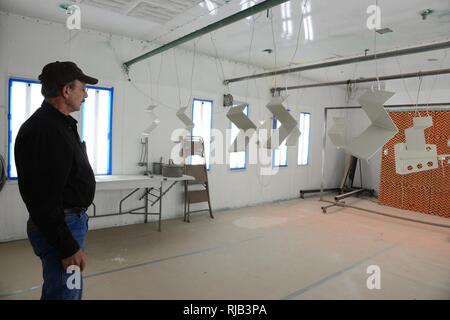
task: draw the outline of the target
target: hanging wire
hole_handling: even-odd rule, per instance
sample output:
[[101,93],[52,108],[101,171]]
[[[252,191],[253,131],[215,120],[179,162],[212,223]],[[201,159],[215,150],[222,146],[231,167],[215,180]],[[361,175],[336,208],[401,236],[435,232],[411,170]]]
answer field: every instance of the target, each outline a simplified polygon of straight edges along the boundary
[[[434,87],[436,83],[436,81],[439,75],[435,75],[433,81],[431,88],[429,92],[429,95],[427,100],[426,101],[426,110],[428,115],[428,110],[429,108],[428,104],[431,103],[431,99],[432,93],[434,89]],[[442,68],[447,57],[448,49],[446,49],[443,56],[439,69],[443,69]]]
[[[225,79],[224,69],[223,66],[222,61],[219,57],[217,48],[215,42],[214,38],[213,33],[210,33],[211,42],[212,42],[214,48],[215,56],[215,60],[216,70],[218,75],[221,80],[222,84]],[[229,86],[230,85],[226,84],[226,90],[228,94],[229,92]],[[221,76],[219,70],[218,65],[220,66],[221,74]]]
[[[309,0],[304,0],[303,3],[301,11],[300,9],[301,13],[299,27],[296,41],[296,45],[295,50],[290,60],[289,65],[295,64],[294,61],[296,55],[299,47],[300,37],[304,19],[304,13],[306,10],[306,6]],[[290,68],[287,74],[288,77],[292,69],[293,68]],[[301,79],[300,75],[300,71],[298,74],[299,80],[302,80]],[[288,94],[287,91],[287,83],[286,86],[286,94]],[[298,83],[301,84],[301,81]]]
[[[381,88],[378,74],[378,70],[377,51],[377,45],[376,41],[377,37],[376,26],[374,29],[374,53],[375,67],[378,90],[381,90]],[[381,14],[381,12],[379,12],[378,1],[379,0],[376,0],[375,5],[376,5],[377,15],[377,16]]]
[[162,70],[163,62],[164,53],[161,54],[160,62],[160,66],[157,80],[156,95],[156,100],[159,100],[160,83],[160,82]]
[[294,52],[290,60],[291,65],[292,64],[296,56],[299,46],[301,32],[303,24],[304,16],[304,12],[306,11],[306,7],[307,3],[309,0],[304,0],[303,3],[301,11],[300,21],[299,26],[296,43],[296,47]]
[[418,74],[419,81],[417,93],[415,109],[415,115],[418,115],[420,118],[420,114],[418,110],[418,105],[420,92],[423,76],[420,75],[420,71]]
[[148,67],[150,86],[149,84],[150,94],[150,103],[153,104],[154,104],[153,99],[153,87],[152,89],[153,84],[152,73],[151,64],[151,60],[148,60],[147,63],[147,67]]
[[[127,74],[127,79],[131,86],[134,88],[144,96],[151,100],[152,101],[156,102],[156,104],[163,106],[176,112],[179,110],[160,101],[159,100],[159,91],[160,87],[159,85],[162,71],[163,59],[164,53],[161,53],[161,60],[160,67],[157,84],[157,97],[156,99],[149,95],[143,90],[141,89],[134,83],[129,74]],[[112,50],[115,57],[118,62],[122,61],[118,55],[116,50],[114,46],[111,41],[112,40],[112,36],[107,40],[109,40],[108,44]]]
[[191,73],[190,90],[190,94],[189,99],[187,105],[190,105],[193,93],[193,80],[195,67],[196,49],[196,40],[194,40],[194,50],[193,55],[192,68]]
[[[252,50],[254,36],[255,22],[252,18],[252,28],[250,42],[247,60],[247,68],[249,74],[250,72],[250,61]],[[248,78],[246,81],[246,90],[245,97],[245,101],[246,103],[248,98],[249,84],[250,80]]]
[[404,88],[409,98],[411,106],[412,105],[414,105],[414,101],[410,93],[404,78],[403,73],[398,57],[395,57],[395,59],[396,61],[400,72],[403,85]]
[[179,77],[177,63],[175,50],[171,50],[173,51],[174,61],[176,77],[177,81],[178,96],[179,104],[180,109],[181,107],[181,93]]
[[[346,96],[346,100],[347,104],[355,97],[358,90],[356,82],[351,82],[353,81],[349,80],[347,85]],[[360,62],[357,62],[354,66],[353,74],[351,78],[352,79],[356,79],[356,75],[358,67]]]
[[[274,49],[273,48],[274,56],[274,70],[278,69],[277,68],[277,54],[275,36],[274,32],[273,19],[273,12],[271,7],[270,11],[270,15],[271,27],[273,43]],[[273,78],[274,86],[275,88],[276,86],[276,78],[275,74]]]
[[[130,79],[129,82],[132,87],[133,87],[144,96],[148,98],[148,99],[152,99],[151,98],[145,91],[141,89]],[[179,110],[175,108],[160,101],[158,99],[154,99],[154,102],[156,102],[156,104],[163,106],[176,112]]]

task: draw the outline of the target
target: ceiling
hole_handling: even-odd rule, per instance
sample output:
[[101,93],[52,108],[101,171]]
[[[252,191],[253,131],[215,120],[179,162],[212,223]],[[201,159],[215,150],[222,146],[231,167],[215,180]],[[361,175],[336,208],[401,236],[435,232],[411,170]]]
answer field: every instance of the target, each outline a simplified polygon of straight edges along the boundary
[[[244,19],[215,31],[212,36],[205,35],[195,41],[199,52],[214,56],[217,48],[220,57],[271,69],[304,64],[374,52],[375,33],[366,27],[366,21],[369,15],[366,11],[376,0],[347,0],[343,1],[321,0],[309,0],[306,4],[301,0],[292,0],[276,7],[269,12],[264,11],[250,18]],[[56,22],[65,23],[67,16],[60,4],[77,4],[81,9],[82,28],[92,29],[149,41],[155,48],[233,14],[263,0],[65,0],[1,0],[0,10],[17,14]],[[376,35],[376,50],[381,51],[450,39],[450,0],[377,0],[381,10],[381,28],[390,28],[393,32]],[[378,75],[424,70],[439,69],[445,52],[441,50],[414,55],[404,56],[394,59],[381,59],[377,65]],[[365,63],[356,64],[304,72],[304,74],[319,80],[340,80],[375,75],[374,63]],[[434,10],[424,20],[419,12],[426,9]],[[194,40],[180,46],[192,50]],[[446,68],[450,63],[450,57],[445,63]]]

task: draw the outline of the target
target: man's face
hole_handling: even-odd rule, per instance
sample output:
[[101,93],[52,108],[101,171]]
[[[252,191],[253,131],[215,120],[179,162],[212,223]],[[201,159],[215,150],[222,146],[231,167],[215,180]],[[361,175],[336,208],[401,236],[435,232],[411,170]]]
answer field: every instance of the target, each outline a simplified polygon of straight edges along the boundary
[[86,86],[85,88],[85,83],[78,80],[75,80],[71,85],[67,85],[63,90],[65,94],[64,95],[65,100],[70,112],[78,111],[81,109],[81,105],[85,100],[88,96]]

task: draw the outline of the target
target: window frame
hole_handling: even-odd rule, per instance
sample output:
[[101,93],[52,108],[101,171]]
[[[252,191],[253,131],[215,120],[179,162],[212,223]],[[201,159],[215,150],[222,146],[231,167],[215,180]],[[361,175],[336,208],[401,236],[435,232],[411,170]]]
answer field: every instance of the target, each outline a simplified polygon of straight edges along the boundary
[[[105,176],[112,175],[112,129],[113,119],[114,87],[106,87],[87,85],[85,86],[87,89],[100,90],[105,90],[110,92],[110,101],[108,110],[109,114],[109,119],[107,136],[109,141],[108,146],[109,150],[109,154],[107,166],[107,173],[95,174],[95,176]],[[84,141],[84,134],[83,130],[84,126],[84,102],[80,111],[81,115],[80,116],[81,120],[80,131],[81,140]]]
[[[191,111],[191,116],[192,122],[194,119],[194,107],[195,101],[206,102],[212,103],[211,104],[211,113],[209,131],[210,129],[210,134],[209,149],[210,151],[211,143],[212,124],[213,116],[213,110],[214,100],[210,99],[197,98],[193,98],[192,100]],[[206,158],[206,152],[205,154],[205,163],[207,171],[211,171],[211,163],[207,163]],[[191,136],[193,136],[193,130],[194,132],[195,123],[194,122],[194,127],[191,129]],[[205,145],[205,152],[206,150],[206,141],[204,141]],[[211,154],[209,154],[209,159],[211,159]],[[192,161],[192,157],[191,156],[190,162]]]
[[[307,160],[305,164],[299,164],[299,151],[301,135],[304,134],[301,132],[297,146],[298,149],[297,154],[297,166],[308,166],[310,163],[310,155],[311,137],[311,126],[312,112],[306,111],[301,111],[299,114],[299,119],[302,113],[303,114],[308,114],[309,116],[309,123],[308,142],[308,147]],[[300,123],[299,126],[300,128]]]
[[[272,168],[284,168],[288,167],[288,149],[287,145],[285,145],[286,157],[286,164],[284,165],[275,165],[275,152],[277,148],[280,148],[280,146],[274,149],[272,149]],[[272,117],[272,129],[274,130],[278,129],[277,127],[278,119],[277,119],[274,117]],[[271,142],[272,144],[272,141]]]
[[29,84],[40,84],[41,82],[37,80],[17,77],[10,77],[8,80],[8,99],[7,122],[7,169],[6,167],[7,175],[7,180],[17,180],[19,177],[11,177],[11,165],[12,157],[11,153],[15,151],[11,148],[12,146],[12,137],[11,122],[12,118],[11,109],[11,92],[13,82],[21,82]]
[[[248,159],[248,154],[247,150],[244,150],[245,156],[244,167],[241,167],[231,168],[231,163],[229,164],[228,169],[228,170],[233,171],[237,171],[237,172],[241,171],[245,171],[247,169]],[[246,104],[247,112],[247,114],[245,115],[249,116],[250,108],[250,107],[249,103],[243,102],[241,102]],[[230,120],[230,136],[233,123]],[[234,106],[231,106],[231,108],[235,107],[235,106],[239,105],[239,103]],[[232,152],[228,154],[235,153],[239,153],[237,152]],[[244,109],[245,111],[245,108]],[[232,144],[232,141],[231,142]]]
[[[11,99],[12,101],[11,92],[13,82],[21,82],[31,84],[42,84],[39,80],[16,77],[9,77],[8,82],[8,98],[7,121],[7,171],[7,180],[17,180],[19,177],[11,177],[11,160],[13,150],[12,149],[12,135],[11,124],[12,116]],[[110,120],[108,126],[109,151],[108,163],[108,167],[107,174],[95,174],[98,175],[112,175],[112,132],[113,114],[114,92],[114,87],[107,87],[93,86],[87,85],[86,88],[93,89],[97,89],[106,90],[110,91],[110,103],[109,110]],[[81,135],[83,135],[83,129],[82,131],[84,117],[83,112],[83,108],[81,108],[81,127],[80,125]],[[83,142],[84,141],[84,137],[82,137]],[[42,101],[45,99],[42,97]]]

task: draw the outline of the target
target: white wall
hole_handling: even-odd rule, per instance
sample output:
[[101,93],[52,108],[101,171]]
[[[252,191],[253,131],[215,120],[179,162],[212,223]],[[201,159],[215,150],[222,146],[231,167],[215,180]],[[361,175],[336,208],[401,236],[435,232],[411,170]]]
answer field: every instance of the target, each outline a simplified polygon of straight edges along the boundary
[[[121,63],[151,49],[145,43],[138,40],[109,35],[90,30],[69,33],[62,25],[14,15],[0,13],[0,152],[7,157],[7,81],[10,76],[37,79],[43,66],[50,61],[74,60],[87,74],[99,78],[99,86],[114,86],[113,133],[113,174],[134,174],[140,171],[136,164],[139,160],[140,133],[147,127],[145,108],[150,103],[149,94],[160,102],[155,112],[162,121],[150,138],[149,162],[157,160],[161,155],[167,160],[174,145],[169,138],[174,129],[181,127],[181,123],[175,116],[175,111],[179,107],[177,83],[174,65],[174,51],[176,55],[181,88],[181,105],[189,105],[192,53],[184,50],[172,50],[132,66],[130,74],[133,83],[128,82],[121,69]],[[226,165],[212,165],[209,175],[212,205],[214,210],[251,205],[266,202],[297,197],[300,189],[316,188],[320,187],[323,106],[344,105],[344,90],[332,88],[324,95],[320,89],[309,89],[292,93],[288,99],[289,106],[297,116],[299,111],[308,111],[312,113],[310,164],[306,166],[297,166],[297,147],[291,147],[288,152],[288,167],[280,169],[279,174],[272,176],[259,176],[259,166],[251,165],[244,171],[229,171]],[[270,97],[269,90],[273,79],[267,78],[250,81],[248,95],[245,82],[231,84],[229,88],[224,87],[217,71],[220,67],[212,56],[197,55],[193,80],[193,97],[213,99],[213,127],[222,130],[229,128],[230,122],[225,116],[228,109],[222,106],[222,95],[229,90],[237,100],[247,100],[250,104],[250,116],[254,122],[268,117],[269,113],[265,106]],[[16,181],[9,181],[0,194],[0,241],[25,238],[25,224],[28,214],[19,194]],[[328,143],[326,181],[328,186],[335,186],[341,178],[343,170],[343,155]],[[177,186],[164,198],[163,219],[181,217],[183,212],[181,187]],[[118,212],[118,201],[128,190],[113,192],[97,192],[95,199],[98,213]],[[118,217],[91,219],[90,229],[141,222],[144,217],[125,215]],[[267,71],[228,61],[222,60],[225,77],[233,77],[254,72]],[[134,197],[130,206],[136,205]],[[284,79],[278,79],[278,83],[284,83]],[[290,79],[289,83],[295,83],[296,79]],[[162,72],[159,78],[160,65]]]

